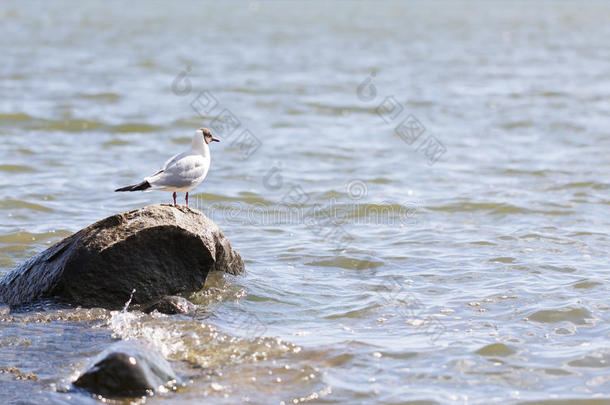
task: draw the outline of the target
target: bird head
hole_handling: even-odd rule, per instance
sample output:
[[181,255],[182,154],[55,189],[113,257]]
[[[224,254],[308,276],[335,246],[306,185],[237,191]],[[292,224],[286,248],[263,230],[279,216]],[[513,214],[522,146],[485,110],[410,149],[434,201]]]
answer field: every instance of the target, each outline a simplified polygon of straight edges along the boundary
[[209,129],[202,127],[203,128],[199,128],[197,132],[202,136],[206,144],[209,144],[214,141],[215,142],[220,142],[220,140],[214,137]]

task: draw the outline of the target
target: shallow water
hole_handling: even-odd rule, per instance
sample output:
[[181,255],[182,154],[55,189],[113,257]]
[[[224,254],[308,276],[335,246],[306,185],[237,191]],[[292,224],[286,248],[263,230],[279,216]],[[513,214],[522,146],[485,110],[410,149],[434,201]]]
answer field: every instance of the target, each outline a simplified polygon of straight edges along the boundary
[[[100,400],[69,390],[69,384],[98,353],[117,339],[142,339],[155,345],[185,381],[185,387],[147,399],[147,403],[429,403],[610,403],[610,319],[608,263],[610,220],[609,56],[610,4],[602,2],[465,2],[459,3],[267,2],[121,6],[117,3],[82,6],[4,1],[0,7],[1,50],[0,153],[0,272],[6,272],[65,236],[109,214],[171,199],[167,192],[116,194],[111,191],[151,173],[172,153],[186,147],[196,126],[209,125],[224,142],[213,145],[212,170],[191,201],[216,221],[246,261],[246,277],[211,276],[204,290],[190,297],[199,310],[188,317],[40,307],[16,314],[0,308],[0,403],[96,403]],[[241,123],[233,133],[216,118],[230,114]]]

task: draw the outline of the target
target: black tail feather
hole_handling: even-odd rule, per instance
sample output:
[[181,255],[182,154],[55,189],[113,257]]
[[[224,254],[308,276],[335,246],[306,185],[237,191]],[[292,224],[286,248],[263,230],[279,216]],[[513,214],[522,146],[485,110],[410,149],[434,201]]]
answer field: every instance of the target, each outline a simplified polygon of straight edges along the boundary
[[131,185],[117,189],[116,188],[115,192],[136,191],[140,191],[145,190],[151,187],[151,186],[148,181],[144,181],[140,183],[135,185]]

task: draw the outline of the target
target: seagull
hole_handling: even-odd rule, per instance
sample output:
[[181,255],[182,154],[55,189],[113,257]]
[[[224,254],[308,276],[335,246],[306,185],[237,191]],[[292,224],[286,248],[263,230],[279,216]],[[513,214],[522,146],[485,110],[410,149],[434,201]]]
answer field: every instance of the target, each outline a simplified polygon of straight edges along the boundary
[[116,189],[115,192],[160,190],[173,192],[173,197],[174,205],[176,205],[176,192],[186,192],[185,202],[188,207],[188,193],[205,179],[209,169],[210,163],[210,153],[209,144],[212,142],[220,142],[220,140],[214,137],[209,129],[201,127],[195,132],[190,149],[182,153],[175,155],[165,162],[162,168],[154,174],[146,178],[140,183]]

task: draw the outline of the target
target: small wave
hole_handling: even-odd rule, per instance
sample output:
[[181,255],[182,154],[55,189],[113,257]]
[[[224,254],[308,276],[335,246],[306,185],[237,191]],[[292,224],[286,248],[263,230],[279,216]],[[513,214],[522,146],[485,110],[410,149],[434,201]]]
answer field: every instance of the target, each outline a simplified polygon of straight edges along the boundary
[[507,214],[530,213],[528,209],[505,203],[485,203],[463,202],[445,205],[428,207],[428,210],[446,212],[469,212],[486,211],[491,214]]
[[187,145],[191,143],[192,141],[192,137],[178,137],[176,138],[172,138],[171,141],[172,143],[180,145]]
[[567,266],[563,266],[545,265],[541,265],[540,268],[559,272],[564,273],[573,273],[577,271],[577,269],[573,267]]
[[575,188],[580,189],[606,190],[610,188],[610,184],[593,181],[584,181],[582,182],[576,182],[568,183],[560,185],[553,187],[554,190],[571,189]]
[[582,307],[564,307],[564,308],[536,311],[527,318],[534,321],[544,323],[555,323],[567,321],[579,325],[588,324],[593,317],[590,311]]
[[22,122],[26,122],[30,121],[35,120],[35,118],[25,113],[0,113],[0,121],[7,122],[15,123]]
[[490,344],[483,347],[477,350],[476,354],[487,357],[492,357],[496,356],[500,357],[504,357],[514,353],[514,350],[508,346],[502,343],[493,343],[495,344]]
[[11,233],[0,236],[0,243],[11,244],[30,244],[33,242],[43,242],[57,240],[71,235],[72,232],[65,230],[56,230],[56,231],[41,233],[19,232],[15,233]]
[[500,126],[505,129],[509,130],[514,129],[528,128],[534,126],[534,122],[530,120],[519,120],[517,121],[513,121],[501,124]]
[[566,130],[576,132],[583,132],[587,129],[584,126],[576,124],[572,122],[562,121],[555,121],[550,124],[550,129],[553,131],[562,130]]
[[552,91],[543,91],[538,94],[541,96],[547,98],[553,98],[566,97],[569,95],[568,94],[564,92]]
[[103,147],[106,148],[110,148],[116,146],[122,146],[130,144],[130,142],[124,140],[118,139],[113,139],[115,140],[108,141],[103,144]]
[[121,95],[116,93],[110,92],[104,92],[100,93],[83,93],[77,94],[77,97],[99,101],[103,101],[115,103],[121,99]]
[[190,130],[201,126],[203,122],[210,121],[214,120],[217,117],[213,116],[209,116],[201,115],[203,116],[195,115],[193,117],[189,118],[182,119],[178,119],[173,121],[170,126],[173,128],[182,128]]
[[42,205],[28,202],[20,200],[4,200],[0,202],[0,209],[25,209],[34,211],[45,212],[53,212],[52,209]]
[[473,245],[486,246],[495,246],[498,244],[488,241],[471,241],[473,242],[468,242]]
[[109,125],[99,121],[94,120],[70,118],[57,120],[41,119],[34,119],[35,123],[28,128],[32,130],[50,131],[73,132],[96,131],[101,130],[112,133],[147,133],[159,131],[162,127],[154,125],[136,122],[134,123],[130,122],[114,125]]
[[589,280],[583,280],[573,284],[572,287],[576,289],[591,289],[602,286],[605,285],[601,282]]
[[162,127],[154,125],[142,123],[124,123],[122,124],[114,125],[107,128],[111,131],[109,132],[118,133],[145,133],[156,132],[162,129]]
[[354,160],[354,157],[350,155],[340,155],[335,153],[329,152],[324,152],[317,150],[319,151],[306,151],[301,153],[302,157],[314,159],[318,161],[331,161],[329,162],[338,161],[350,161]]
[[90,120],[69,118],[71,119],[55,120],[38,120],[38,123],[28,128],[34,130],[49,131],[76,132],[80,132],[88,130],[95,130],[104,127],[102,122]]
[[[315,110],[316,113],[322,113],[331,116],[347,116],[354,113],[378,114],[377,107],[363,107],[352,105],[332,105],[320,103],[316,103],[310,102],[305,105],[310,108]],[[290,115],[300,115],[307,112],[295,110],[289,110],[288,113]]]
[[296,122],[286,121],[276,121],[271,124],[271,128],[275,129],[292,128],[303,128],[305,127]]
[[557,174],[568,174],[565,172],[549,170],[536,170],[514,169],[508,169],[500,171],[500,175],[510,175],[508,176],[517,175],[526,175],[538,177],[545,177]]
[[378,177],[371,180],[370,179],[370,183],[375,184],[390,184],[394,182],[391,179],[383,177]]
[[4,164],[0,166],[0,171],[11,172],[36,172],[37,170],[31,167],[26,165]]
[[229,93],[233,92],[237,93],[246,94],[251,94],[268,95],[273,93],[275,89],[269,88],[265,88],[245,87],[235,87],[231,88],[227,88],[226,91]]
[[324,316],[324,319],[340,319],[345,318],[362,319],[366,319],[372,316],[376,309],[383,307],[379,303],[375,302],[364,302],[356,305],[356,309],[351,305],[349,310],[340,309],[328,315]]
[[33,155],[36,153],[30,149],[26,148],[19,148],[15,150],[23,155]]
[[570,366],[582,368],[610,368],[610,350],[605,352],[594,353],[572,361],[568,362],[569,367]]
[[498,257],[490,259],[489,258],[488,262],[493,263],[504,263],[508,264],[513,263],[515,262],[515,258],[511,257]]
[[341,257],[333,257],[333,258],[324,260],[314,261],[305,264],[316,267],[333,267],[346,269],[353,270],[358,270],[371,269],[383,266],[384,262],[372,260],[361,259]]

